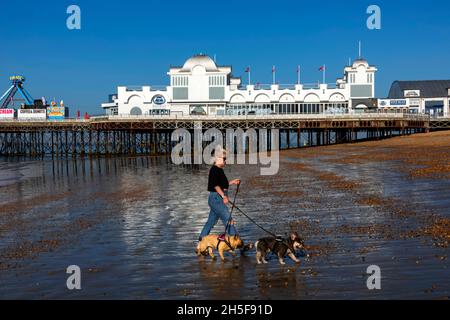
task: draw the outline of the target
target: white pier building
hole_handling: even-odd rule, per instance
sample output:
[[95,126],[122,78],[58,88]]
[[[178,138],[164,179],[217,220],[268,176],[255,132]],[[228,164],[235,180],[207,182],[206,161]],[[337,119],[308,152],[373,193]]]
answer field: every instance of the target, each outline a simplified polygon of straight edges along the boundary
[[231,115],[266,114],[308,114],[331,113],[354,113],[378,107],[375,97],[375,75],[377,68],[368,64],[367,60],[361,59],[355,60],[352,65],[344,68],[344,75],[331,86],[326,84],[306,85],[299,83],[291,86],[242,84],[241,78],[232,76],[232,66],[219,66],[208,55],[195,55],[187,60],[182,67],[171,67],[167,74],[170,79],[170,85],[161,90],[150,86],[145,86],[134,88],[119,86],[116,94],[110,95],[109,102],[101,104],[107,114],[116,115],[155,115],[168,114],[191,115]]

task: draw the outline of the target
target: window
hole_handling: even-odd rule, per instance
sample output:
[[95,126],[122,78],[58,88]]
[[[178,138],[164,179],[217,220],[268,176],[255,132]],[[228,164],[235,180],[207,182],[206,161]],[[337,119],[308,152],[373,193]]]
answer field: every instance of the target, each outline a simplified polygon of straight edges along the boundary
[[177,87],[173,88],[173,99],[176,100],[187,100],[188,98],[188,88],[186,87]]
[[216,100],[221,99],[221,100],[225,98],[225,92],[224,87],[210,87],[209,90],[209,99]]
[[215,75],[217,76],[209,76],[209,86],[224,86],[225,84],[225,77],[223,76],[219,76]]
[[188,77],[186,76],[173,76],[172,79],[172,85],[175,87],[187,87],[188,85]]

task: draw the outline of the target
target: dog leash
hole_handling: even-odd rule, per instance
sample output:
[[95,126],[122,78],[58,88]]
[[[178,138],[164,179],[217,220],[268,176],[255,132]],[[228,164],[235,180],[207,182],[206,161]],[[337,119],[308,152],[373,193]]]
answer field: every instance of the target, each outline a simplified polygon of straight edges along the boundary
[[236,206],[234,202],[230,202],[235,209],[236,207],[236,211],[237,210],[254,224],[262,230],[268,234],[276,238],[278,238],[280,237],[271,232],[266,229],[257,223],[257,222],[244,212],[238,207]]
[[[226,240],[226,235],[228,231],[231,227],[232,215],[234,207],[234,204],[231,209],[230,216],[225,227],[225,232],[222,234],[218,236],[217,251],[221,242],[225,242],[229,248],[230,250],[234,251],[234,250],[229,242],[229,241]],[[233,204],[234,203],[235,203],[237,195],[239,191],[240,184],[238,184],[236,192],[234,196]],[[237,229],[236,232],[238,235]]]
[[238,207],[236,206],[234,202],[230,202],[235,209],[237,210],[254,224],[262,230],[276,239],[276,241],[280,242],[284,244],[293,252],[295,251],[293,247],[284,239],[280,236],[278,236],[271,232],[266,229],[257,223],[257,222],[244,212]]
[[[237,195],[239,191],[240,185],[239,183],[237,186],[236,194],[235,192],[234,198],[232,203],[233,203],[231,210],[229,220],[228,218],[227,224],[225,230],[225,235],[231,227],[232,215],[233,211],[235,207],[234,203],[236,202]],[[237,230],[236,231],[237,233]]]

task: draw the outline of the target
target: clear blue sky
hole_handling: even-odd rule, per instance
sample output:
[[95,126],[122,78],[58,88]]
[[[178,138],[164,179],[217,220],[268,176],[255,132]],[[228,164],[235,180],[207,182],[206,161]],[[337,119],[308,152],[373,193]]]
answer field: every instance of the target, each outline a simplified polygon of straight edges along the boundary
[[[181,65],[190,56],[197,53],[216,54],[218,64],[233,65],[233,74],[246,80],[245,67],[251,65],[253,82],[270,83],[272,64],[277,66],[277,80],[281,83],[294,83],[296,79],[296,65],[302,65],[302,82],[312,83],[322,79],[317,67],[327,64],[327,83],[341,76],[349,57],[356,58],[358,40],[363,40],[363,56],[379,68],[377,80],[377,96],[385,97],[393,80],[450,79],[450,2],[446,0],[418,1],[395,0],[383,1],[350,0],[342,1],[303,1],[299,0],[257,1],[233,0],[221,1],[207,0],[185,1],[136,1],[33,1],[3,1],[0,13],[0,92],[8,88],[10,75],[19,74],[27,77],[27,87],[34,98],[46,97],[64,100],[74,113],[77,109],[94,114],[101,114],[100,103],[106,101],[108,93],[116,93],[116,85],[165,85],[169,82],[166,73],[170,65]],[[366,8],[372,4],[380,5],[382,12],[382,30],[369,31],[366,27]],[[81,7],[82,30],[69,31],[66,27],[66,9],[72,3]]]

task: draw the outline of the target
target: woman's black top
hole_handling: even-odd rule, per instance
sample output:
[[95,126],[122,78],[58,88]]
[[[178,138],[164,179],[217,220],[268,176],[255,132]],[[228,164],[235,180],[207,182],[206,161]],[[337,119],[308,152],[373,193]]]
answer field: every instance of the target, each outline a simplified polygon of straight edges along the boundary
[[213,165],[210,170],[209,172],[208,185],[208,191],[212,192],[216,192],[215,187],[218,186],[223,190],[229,188],[229,182],[225,174],[223,169],[218,167],[215,165]]

